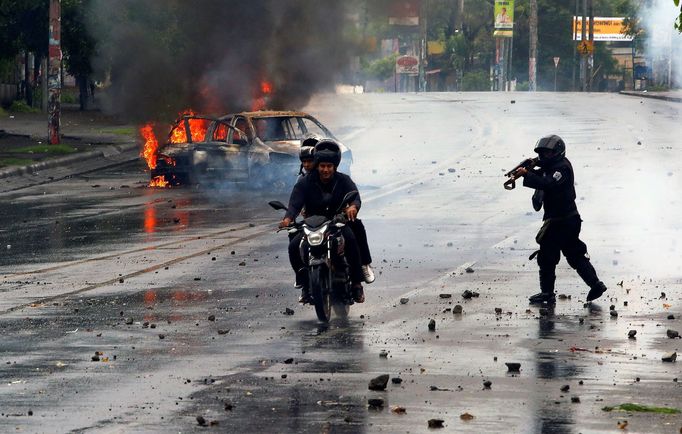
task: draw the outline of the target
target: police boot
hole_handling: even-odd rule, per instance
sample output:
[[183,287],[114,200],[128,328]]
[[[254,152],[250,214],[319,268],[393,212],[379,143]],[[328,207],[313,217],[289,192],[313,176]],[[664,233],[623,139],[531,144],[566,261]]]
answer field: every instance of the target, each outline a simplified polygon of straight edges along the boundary
[[605,285],[602,281],[598,281],[597,283],[593,285],[588,293],[587,297],[587,301],[590,302],[600,297],[607,289]]
[[576,271],[582,279],[590,288],[590,290],[587,296],[587,302],[592,301],[600,297],[607,289],[604,283],[599,280],[595,270],[588,258],[586,259],[576,267]]
[[575,270],[584,282],[591,288],[595,286],[599,281],[597,274],[589,259],[584,258],[575,266]]
[[530,304],[543,304],[554,305],[556,302],[554,291],[554,285],[556,277],[554,273],[540,270],[539,277],[541,292],[537,294],[531,296],[529,299]]

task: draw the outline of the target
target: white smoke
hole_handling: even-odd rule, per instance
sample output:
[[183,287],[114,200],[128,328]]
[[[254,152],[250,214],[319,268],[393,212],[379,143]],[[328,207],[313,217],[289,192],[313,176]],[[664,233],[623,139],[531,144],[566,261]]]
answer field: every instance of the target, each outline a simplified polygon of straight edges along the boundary
[[682,87],[682,35],[674,27],[675,18],[679,15],[679,10],[671,0],[652,0],[649,5],[643,6],[640,13],[641,25],[646,35],[645,53],[647,60],[647,66],[651,67],[653,75],[653,83],[659,85],[669,85],[674,88]]

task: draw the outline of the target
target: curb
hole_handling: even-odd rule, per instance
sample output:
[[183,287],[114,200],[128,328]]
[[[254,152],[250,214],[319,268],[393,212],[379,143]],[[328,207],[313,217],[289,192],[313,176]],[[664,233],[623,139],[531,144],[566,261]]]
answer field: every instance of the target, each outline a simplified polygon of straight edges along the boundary
[[36,173],[40,171],[60,166],[64,166],[83,161],[101,157],[106,158],[124,153],[138,148],[139,144],[127,144],[123,145],[111,145],[105,146],[101,149],[79,153],[78,154],[55,158],[25,166],[16,167],[0,170],[0,179],[16,176]]
[[682,97],[675,97],[657,94],[651,94],[647,92],[623,91],[618,92],[622,95],[638,97],[662,100],[672,102],[682,103]]

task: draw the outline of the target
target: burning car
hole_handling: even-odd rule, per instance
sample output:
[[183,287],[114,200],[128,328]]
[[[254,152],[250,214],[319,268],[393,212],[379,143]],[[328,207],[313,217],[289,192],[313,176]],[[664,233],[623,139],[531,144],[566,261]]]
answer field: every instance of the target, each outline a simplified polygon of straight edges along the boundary
[[[302,140],[308,135],[314,133],[324,137],[334,138],[333,134],[319,121],[307,113],[286,111],[257,111],[231,114],[218,118],[212,118],[191,114],[181,117],[172,128],[166,144],[155,151],[154,168],[150,164],[152,180],[168,182],[172,185],[220,182],[224,181],[247,182],[255,187],[284,186],[291,185],[296,179],[300,165],[298,156]],[[349,173],[352,157],[351,150],[342,145],[343,156],[340,171]]]

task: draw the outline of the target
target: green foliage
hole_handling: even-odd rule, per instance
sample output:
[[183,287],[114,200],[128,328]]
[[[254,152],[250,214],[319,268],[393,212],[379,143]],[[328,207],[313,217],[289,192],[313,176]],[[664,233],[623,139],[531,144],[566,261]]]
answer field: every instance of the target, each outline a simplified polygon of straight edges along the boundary
[[117,127],[113,128],[108,128],[99,130],[99,134],[108,134],[122,136],[134,136],[139,132],[135,128],[131,127]]
[[23,101],[19,100],[14,100],[9,108],[9,112],[20,113],[37,113],[41,110],[35,108],[28,105]]
[[0,106],[0,117],[4,117],[7,116],[7,112]]
[[491,87],[490,77],[488,71],[478,71],[474,72],[468,72],[463,75],[462,80],[462,91],[489,91]]
[[13,58],[22,50],[27,50],[36,53],[40,58],[47,55],[48,26],[49,2],[45,0],[0,0],[0,58]]
[[62,0],[62,45],[64,52],[64,60],[67,71],[74,76],[89,76],[92,72],[91,60],[96,52],[96,42],[86,28],[86,13],[90,8],[90,0]]
[[682,33],[682,2],[679,0],[673,0],[675,5],[680,7],[680,14],[677,18],[675,22],[675,27],[678,31]]
[[626,403],[611,407],[606,406],[601,409],[607,412],[614,411],[637,412],[644,412],[666,414],[677,414],[681,412],[679,409],[675,408],[665,407],[661,407],[649,406],[631,403]]
[[68,92],[70,93],[62,93],[60,97],[62,103],[71,104],[79,103],[78,102],[78,98],[75,94]]
[[38,145],[15,148],[11,149],[13,153],[37,153],[60,154],[68,154],[72,153],[77,152],[77,149],[69,145],[65,144],[55,144],[53,145]]
[[32,164],[34,161],[31,159],[17,158],[11,157],[8,157],[4,158],[0,158],[0,167],[13,166],[24,166]]
[[389,78],[394,74],[397,55],[397,53],[375,61],[365,65],[363,72],[370,78],[381,80],[385,80]]
[[[0,0],[0,59],[13,60],[21,51],[28,51],[36,54],[39,59],[47,56],[48,43],[49,0]],[[62,46],[66,68],[72,74],[91,74],[90,60],[95,52],[95,42],[86,29],[86,18],[85,14],[89,9],[90,0],[62,0]]]

